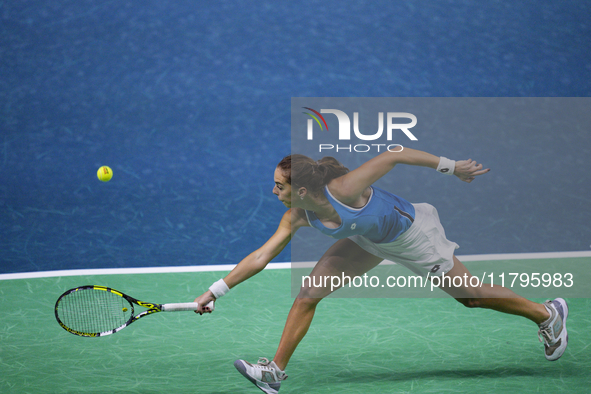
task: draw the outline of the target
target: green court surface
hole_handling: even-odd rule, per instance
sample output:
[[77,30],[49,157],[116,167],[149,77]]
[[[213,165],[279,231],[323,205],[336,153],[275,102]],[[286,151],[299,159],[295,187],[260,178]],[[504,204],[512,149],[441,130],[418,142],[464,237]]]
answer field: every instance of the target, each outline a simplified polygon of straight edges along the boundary
[[[232,362],[240,357],[255,363],[259,356],[273,358],[292,299],[290,293],[290,269],[265,271],[234,289],[217,303],[215,313],[200,317],[191,312],[163,313],[145,317],[119,333],[101,338],[83,338],[67,333],[55,321],[53,308],[56,299],[65,289],[88,284],[109,286],[148,302],[189,302],[222,276],[223,272],[82,276],[8,280],[0,281],[0,291],[3,309],[0,324],[0,393],[176,393],[261,393],[234,369]],[[379,299],[331,298],[321,302],[309,332],[298,348],[287,370],[288,376],[279,393],[545,393],[588,393],[591,389],[591,361],[590,298],[569,298],[569,346],[564,356],[556,362],[547,362],[537,338],[537,327],[525,319],[485,310],[468,309],[451,299]]]

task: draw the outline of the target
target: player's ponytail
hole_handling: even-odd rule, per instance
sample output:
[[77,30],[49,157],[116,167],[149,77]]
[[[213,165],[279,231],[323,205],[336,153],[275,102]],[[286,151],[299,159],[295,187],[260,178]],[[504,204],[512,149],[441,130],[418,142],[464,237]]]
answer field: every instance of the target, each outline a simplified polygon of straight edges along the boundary
[[327,156],[317,161],[318,170],[322,175],[322,187],[327,184],[332,180],[341,176],[349,172],[348,168],[345,167],[338,161],[335,158]]
[[317,162],[306,156],[298,154],[294,154],[284,158],[278,166],[283,172],[289,183],[294,187],[306,187],[310,192],[315,193],[320,192],[324,186],[332,180],[350,171],[333,157],[324,157]]

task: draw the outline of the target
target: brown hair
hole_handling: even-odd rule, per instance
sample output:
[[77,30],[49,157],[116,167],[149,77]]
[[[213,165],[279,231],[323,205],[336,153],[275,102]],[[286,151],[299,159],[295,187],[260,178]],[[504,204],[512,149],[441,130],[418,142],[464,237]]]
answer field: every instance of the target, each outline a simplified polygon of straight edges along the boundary
[[289,184],[298,187],[305,187],[311,192],[315,193],[319,191],[332,180],[348,173],[349,169],[345,167],[333,157],[324,157],[320,160],[316,161],[304,155],[298,154],[295,154],[284,157],[278,165],[283,172]]

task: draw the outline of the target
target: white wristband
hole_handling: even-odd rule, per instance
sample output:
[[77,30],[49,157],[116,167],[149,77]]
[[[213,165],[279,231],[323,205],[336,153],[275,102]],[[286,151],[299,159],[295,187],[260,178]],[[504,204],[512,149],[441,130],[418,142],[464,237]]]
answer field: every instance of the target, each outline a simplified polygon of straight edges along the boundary
[[230,289],[222,278],[214,283],[209,287],[209,289],[213,294],[216,299],[218,299],[225,295]]
[[437,169],[437,171],[443,174],[448,175],[453,175],[455,168],[455,161],[453,160],[448,159],[444,157],[440,157],[440,160]]

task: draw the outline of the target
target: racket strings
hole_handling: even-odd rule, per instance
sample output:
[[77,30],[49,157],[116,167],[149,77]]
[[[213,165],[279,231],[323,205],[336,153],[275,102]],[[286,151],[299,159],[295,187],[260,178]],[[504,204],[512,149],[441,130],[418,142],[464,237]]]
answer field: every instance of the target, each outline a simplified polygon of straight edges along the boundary
[[90,288],[88,289],[80,289],[64,296],[60,302],[57,310],[58,316],[64,325],[76,331],[87,333],[100,333],[110,331],[125,325],[129,320],[133,311],[133,307],[127,300],[120,296],[109,291]]

